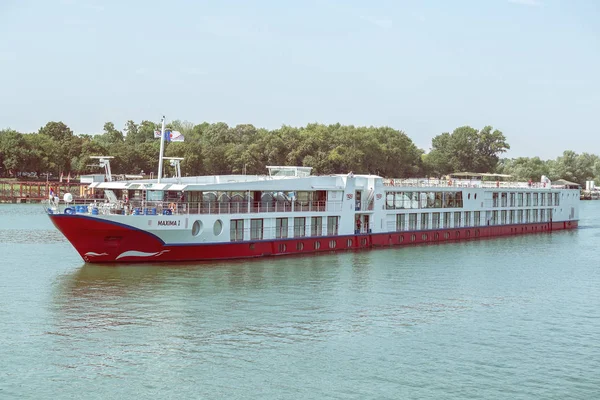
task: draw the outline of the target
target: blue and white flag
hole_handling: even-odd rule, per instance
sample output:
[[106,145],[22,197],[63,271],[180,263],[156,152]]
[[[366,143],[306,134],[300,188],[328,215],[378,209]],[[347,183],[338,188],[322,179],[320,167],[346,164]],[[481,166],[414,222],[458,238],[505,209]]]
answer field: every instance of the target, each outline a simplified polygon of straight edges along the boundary
[[[184,142],[184,135],[183,135],[178,131],[165,130],[165,132],[164,139],[168,142]],[[161,131],[155,131],[154,133],[154,137],[156,138],[160,138],[161,136]]]

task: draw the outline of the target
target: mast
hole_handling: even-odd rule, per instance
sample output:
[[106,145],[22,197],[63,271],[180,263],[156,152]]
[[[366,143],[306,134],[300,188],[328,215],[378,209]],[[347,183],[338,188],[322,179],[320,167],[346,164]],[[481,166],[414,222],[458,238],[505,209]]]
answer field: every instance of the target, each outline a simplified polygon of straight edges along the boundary
[[165,116],[163,116],[161,120],[162,125],[161,130],[160,147],[159,162],[157,178],[157,183],[161,182],[163,166],[164,141],[165,127]]

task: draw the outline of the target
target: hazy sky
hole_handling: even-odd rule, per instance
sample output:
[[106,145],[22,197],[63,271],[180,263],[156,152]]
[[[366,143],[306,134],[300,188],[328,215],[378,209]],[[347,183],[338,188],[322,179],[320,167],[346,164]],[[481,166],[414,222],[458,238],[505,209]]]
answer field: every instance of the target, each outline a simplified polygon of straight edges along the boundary
[[600,111],[600,1],[594,0],[361,0],[246,1],[120,0],[0,0],[0,128],[10,127],[25,132],[35,131],[50,120],[63,120],[77,133],[99,133],[107,120],[122,128],[127,119],[158,121],[163,113],[168,119],[253,124],[258,127],[276,128],[284,124],[298,126],[312,122],[388,126],[405,131],[420,148],[429,149],[432,137],[465,124],[479,128],[490,124],[504,132],[512,148],[508,156],[536,156],[554,158],[567,149],[600,153],[600,131],[597,124]]

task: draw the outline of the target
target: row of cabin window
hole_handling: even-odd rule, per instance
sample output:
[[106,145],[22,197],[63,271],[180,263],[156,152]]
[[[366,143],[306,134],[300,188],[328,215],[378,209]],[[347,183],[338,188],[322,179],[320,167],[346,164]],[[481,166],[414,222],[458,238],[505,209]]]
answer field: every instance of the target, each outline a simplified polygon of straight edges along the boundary
[[446,192],[386,192],[386,209],[412,209],[435,208],[463,208],[463,201],[462,192]]
[[518,193],[494,192],[492,196],[492,207],[511,207],[534,206],[556,206],[560,205],[560,193]]
[[516,210],[486,211],[483,216],[484,218],[482,221],[482,212],[478,211],[470,212],[417,213],[399,214],[396,217],[396,231],[406,231],[435,229],[464,227],[488,225],[500,225],[526,223],[541,222],[550,222],[552,219],[552,209],[533,209],[531,210]]
[[[293,218],[292,232],[291,233],[292,237],[307,237],[307,227],[310,227],[310,236],[323,236],[323,217],[319,216],[309,218],[301,217]],[[272,235],[268,238],[277,238],[275,239],[287,238],[290,236],[289,227],[290,218],[275,218],[275,227],[271,229]],[[247,224],[247,220],[241,219],[233,219],[230,224],[230,241],[239,241],[244,240],[245,228],[245,224]],[[265,237],[264,219],[250,219],[249,240],[261,240]],[[326,231],[328,236],[334,236],[338,234],[339,220],[340,216],[328,216],[326,222]],[[307,218],[311,223],[307,226]]]

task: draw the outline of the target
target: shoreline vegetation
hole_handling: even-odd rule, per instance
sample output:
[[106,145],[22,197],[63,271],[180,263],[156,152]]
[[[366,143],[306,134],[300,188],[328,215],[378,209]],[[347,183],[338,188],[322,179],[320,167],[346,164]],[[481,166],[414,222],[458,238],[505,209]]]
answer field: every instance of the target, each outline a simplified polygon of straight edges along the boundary
[[[184,157],[181,167],[183,176],[225,174],[265,174],[265,165],[296,165],[313,167],[314,174],[346,173],[350,172],[371,173],[391,178],[418,177],[439,177],[455,172],[496,173],[512,175],[513,179],[539,181],[543,174],[552,180],[563,179],[585,185],[586,181],[600,179],[600,157],[587,153],[578,154],[568,150],[554,160],[543,160],[538,157],[500,158],[510,147],[503,133],[489,126],[479,130],[466,125],[433,137],[429,153],[417,147],[404,132],[388,127],[366,127],[336,124],[327,125],[315,123],[300,127],[283,126],[270,131],[246,123],[232,127],[222,122],[194,124],[187,121],[176,120],[168,124],[167,128],[181,132],[185,138],[184,142],[165,143],[165,156]],[[112,122],[105,122],[102,133],[91,135],[76,135],[64,122],[49,122],[34,133],[23,133],[10,129],[0,130],[0,178],[39,179],[49,173],[54,178],[102,172],[89,157],[101,155],[114,156],[111,165],[113,174],[137,174],[148,175],[156,169],[160,140],[154,138],[154,132],[161,129],[158,123],[145,120],[138,124],[129,120],[123,130],[117,130]],[[171,167],[167,165],[164,170],[167,175],[172,175]]]

